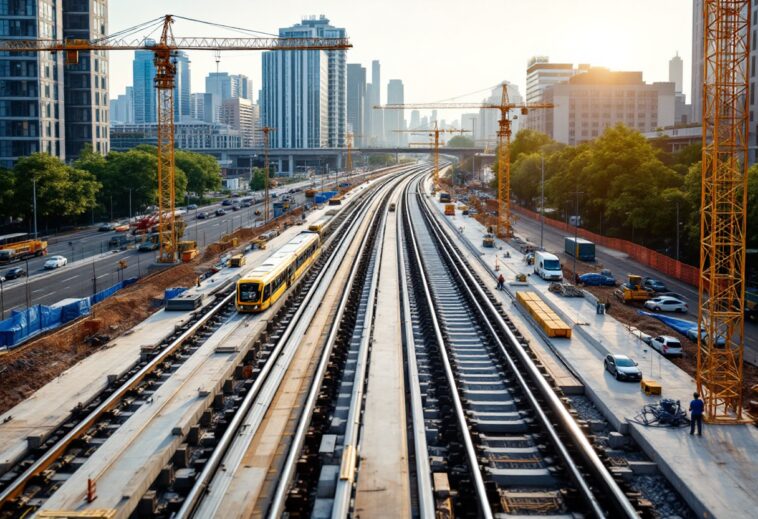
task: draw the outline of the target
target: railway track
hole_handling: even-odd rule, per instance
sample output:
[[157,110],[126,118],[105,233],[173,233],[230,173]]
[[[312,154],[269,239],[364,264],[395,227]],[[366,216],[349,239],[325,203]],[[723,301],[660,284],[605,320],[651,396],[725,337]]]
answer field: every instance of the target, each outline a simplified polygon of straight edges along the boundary
[[554,390],[550,387],[525,351],[524,341],[488,293],[430,211],[416,181],[408,188],[403,204],[404,266],[405,341],[410,392],[409,406],[415,437],[415,468],[420,516],[429,517],[435,513],[449,513],[459,516],[492,517],[499,513],[560,516],[637,517],[637,512],[605,467]]
[[[23,516],[38,509],[121,427],[141,407],[152,402],[151,396],[207,341],[234,315],[234,287],[216,293],[212,302],[190,316],[186,322],[158,344],[143,348],[140,360],[119,377],[111,381],[107,387],[90,401],[75,408],[68,419],[45,438],[30,444],[27,454],[0,477],[0,517],[14,517]],[[338,234],[342,221],[355,217],[359,203],[349,211],[344,211],[331,222]],[[265,348],[260,351],[265,358]],[[205,414],[201,420],[208,419]],[[190,433],[198,432],[194,429]]]

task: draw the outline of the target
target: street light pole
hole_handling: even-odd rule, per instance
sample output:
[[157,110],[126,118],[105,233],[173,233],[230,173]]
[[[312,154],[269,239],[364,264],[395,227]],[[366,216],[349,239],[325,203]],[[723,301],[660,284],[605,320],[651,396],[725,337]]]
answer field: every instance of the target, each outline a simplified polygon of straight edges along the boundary
[[0,321],[4,320],[4,287],[3,289],[4,282],[4,278],[0,276]]
[[541,191],[540,214],[540,250],[543,250],[544,230],[544,154],[541,154]]
[[131,224],[132,218],[132,188],[129,188],[129,221]]
[[578,276],[576,268],[577,263],[578,249],[577,243],[578,235],[579,213],[579,196],[584,193],[576,191],[575,194],[575,206],[574,224],[575,229],[574,238],[573,270],[574,276],[576,281]]
[[38,236],[37,219],[37,210],[36,187],[36,178],[33,178],[33,209],[34,217],[33,215],[34,231],[34,236],[36,240]]
[[675,257],[678,262],[679,260],[680,248],[679,244],[680,240],[680,232],[679,209],[679,203],[677,200],[676,205],[676,244]]

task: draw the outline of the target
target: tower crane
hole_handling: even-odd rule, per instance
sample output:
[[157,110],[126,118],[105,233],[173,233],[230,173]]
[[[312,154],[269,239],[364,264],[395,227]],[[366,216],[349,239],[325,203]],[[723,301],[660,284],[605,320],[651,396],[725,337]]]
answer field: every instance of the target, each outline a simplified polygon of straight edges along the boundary
[[397,133],[409,133],[417,135],[428,135],[429,137],[433,137],[434,157],[434,187],[435,193],[439,188],[439,154],[440,134],[461,134],[469,132],[468,130],[456,129],[439,129],[436,120],[434,123],[434,128],[427,130],[414,129],[406,130],[393,130]]
[[745,421],[743,414],[743,378],[746,233],[747,217],[749,123],[750,117],[747,101],[750,91],[749,67],[751,23],[751,1],[704,0],[702,9],[704,57],[702,95],[702,157],[700,231],[700,264],[698,322],[697,386],[704,399],[705,421],[720,423],[741,423]]
[[[88,40],[80,39],[0,39],[0,51],[21,52],[64,52],[66,65],[76,65],[81,52],[120,50],[148,50],[154,52],[155,80],[158,102],[157,147],[158,169],[158,210],[160,249],[158,262],[171,263],[176,261],[178,239],[175,218],[174,104],[173,93],[175,82],[176,66],[172,59],[178,50],[206,50],[219,52],[227,50],[346,50],[352,46],[347,38],[299,38],[253,37],[220,38],[212,37],[175,37],[172,27],[176,18],[194,22],[210,23],[172,15],[165,15],[111,35]],[[152,31],[158,28],[162,29],[159,42],[137,35],[139,31],[148,30]]]
[[489,103],[426,103],[404,104],[390,104],[373,106],[377,109],[420,109],[424,110],[435,109],[492,109],[500,111],[499,125],[497,134],[498,142],[497,176],[498,184],[497,193],[498,197],[498,205],[496,229],[499,236],[506,237],[512,236],[512,221],[510,195],[510,150],[512,111],[517,110],[523,115],[527,114],[529,110],[553,108],[553,103],[512,103],[509,99],[505,82],[501,86],[501,100],[499,104]]

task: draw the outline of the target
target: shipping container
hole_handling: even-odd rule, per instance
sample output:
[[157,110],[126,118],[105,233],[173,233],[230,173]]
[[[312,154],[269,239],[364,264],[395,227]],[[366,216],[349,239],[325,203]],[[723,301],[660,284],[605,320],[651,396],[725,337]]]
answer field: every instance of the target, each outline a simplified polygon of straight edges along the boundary
[[582,238],[564,237],[565,253],[582,261],[595,261],[595,244],[592,242]]

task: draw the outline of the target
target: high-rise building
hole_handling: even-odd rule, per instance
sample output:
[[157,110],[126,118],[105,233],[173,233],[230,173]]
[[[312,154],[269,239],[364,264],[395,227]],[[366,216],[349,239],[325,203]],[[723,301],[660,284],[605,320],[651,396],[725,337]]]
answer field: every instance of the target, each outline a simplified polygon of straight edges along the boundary
[[177,51],[172,59],[176,67],[176,71],[174,97],[174,110],[175,120],[181,120],[182,117],[190,117],[191,87],[190,62],[188,55],[183,51]]
[[412,110],[411,113],[410,121],[409,126],[410,129],[416,129],[420,128],[421,121],[420,117],[420,113],[419,110]]
[[190,117],[196,120],[210,123],[219,118],[214,115],[213,95],[209,93],[192,93],[190,103]]
[[679,57],[678,52],[675,56],[669,60],[669,73],[668,80],[675,84],[675,92],[679,93],[683,92],[682,88],[683,82],[683,60]]
[[130,124],[134,122],[133,109],[133,88],[127,85],[126,89],[126,93],[118,95],[117,98],[110,101],[110,124]]
[[[580,65],[576,69],[573,64],[559,63],[550,63],[548,56],[534,56],[529,61],[527,67],[526,102],[530,104],[543,102],[543,92],[547,87],[567,81],[576,74],[584,72],[589,69],[589,65]],[[534,110],[525,117],[523,127],[547,134],[547,118],[549,114],[544,110]]]
[[249,99],[237,97],[224,100],[221,107],[221,111],[219,115],[219,122],[227,125],[240,132],[243,147],[251,147],[255,145],[256,137],[256,129],[258,126],[259,113],[257,105],[254,105]]
[[[80,53],[78,63],[65,66],[63,80],[65,115],[65,139],[66,157],[71,160],[78,156],[85,146],[90,146],[94,151],[104,154],[108,152],[109,110],[108,81],[108,57],[106,51],[88,51]],[[63,38],[87,40],[101,38],[107,34],[107,0],[69,0],[62,2],[63,14]],[[30,5],[34,2],[15,2]]]
[[703,52],[704,31],[703,22],[703,0],[693,0],[693,7],[692,32],[692,57],[691,80],[691,91],[690,96],[692,111],[692,121],[697,123],[702,121],[702,98],[704,57]]
[[364,125],[364,117],[366,98],[366,69],[359,64],[347,64],[347,120],[354,137],[354,144],[357,146],[363,146],[365,132]]
[[[134,119],[136,124],[157,122],[157,95],[154,83],[156,71],[153,52],[148,50],[136,50],[134,56],[133,65]],[[149,39],[146,43],[149,45],[156,43]]]
[[252,80],[245,75],[240,74],[230,76],[233,84],[232,89],[237,91],[237,97],[250,100],[252,103],[253,99],[253,84]]
[[556,84],[546,88],[543,94],[543,101],[554,104],[555,108],[547,110],[547,134],[556,141],[572,145],[595,139],[607,128],[620,123],[639,132],[651,131],[657,128],[673,125],[675,114],[675,84],[668,82],[648,84],[643,81],[642,72],[617,72],[594,66],[584,73],[574,76],[564,83]]
[[[483,143],[496,140],[499,123],[500,110],[488,109],[480,109],[478,116],[478,128],[474,135],[474,139]],[[507,87],[507,91],[510,103],[522,103],[523,99],[519,91],[518,86],[505,80]],[[482,104],[500,104],[502,95],[502,86],[497,86],[491,92],[490,96],[482,101]],[[513,136],[520,130],[520,119],[514,119],[511,125]]]
[[[264,125],[278,129],[272,136],[272,146],[285,148],[344,147],[347,122],[347,98],[346,50],[316,51],[306,51],[268,51],[263,54],[263,98],[261,102],[265,116]],[[333,27],[324,15],[305,19],[295,26],[279,29],[279,36],[286,38],[318,37],[325,38],[346,38],[346,29]]]
[[374,110],[372,118],[371,123],[371,135],[372,141],[379,145],[384,144],[384,118],[382,112],[373,109],[373,106],[377,106],[382,104],[381,99],[381,69],[379,60],[373,60],[372,65],[371,100],[370,98],[371,109]]
[[461,124],[460,129],[469,132],[464,135],[473,140],[477,130],[479,114],[477,113],[466,113],[461,115]]
[[[385,141],[389,146],[402,147],[408,142],[404,133],[398,133],[405,128],[404,110],[384,110],[384,123],[386,134]],[[388,82],[387,93],[387,100],[388,104],[402,104],[405,102],[404,97],[404,86],[402,80],[397,79],[393,79]]]

